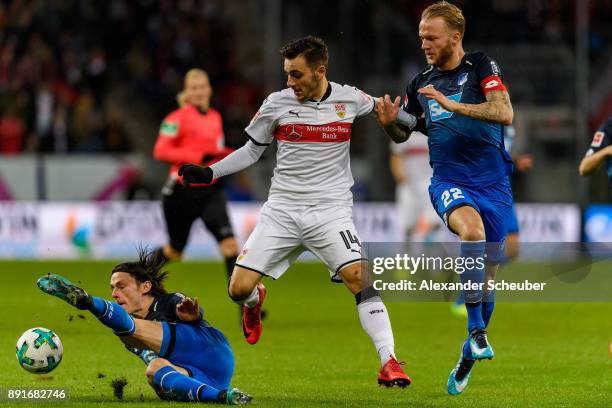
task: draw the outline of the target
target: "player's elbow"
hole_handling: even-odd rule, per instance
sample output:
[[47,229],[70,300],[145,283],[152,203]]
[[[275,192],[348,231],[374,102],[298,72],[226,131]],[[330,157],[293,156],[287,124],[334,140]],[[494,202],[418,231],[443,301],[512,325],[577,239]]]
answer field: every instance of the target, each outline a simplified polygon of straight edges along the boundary
[[510,109],[505,112],[504,113],[501,119],[501,124],[506,125],[512,125],[513,121],[514,114],[512,109]]
[[579,167],[579,174],[584,177],[589,175],[592,173],[593,169],[589,167],[585,159],[583,159],[580,164]]

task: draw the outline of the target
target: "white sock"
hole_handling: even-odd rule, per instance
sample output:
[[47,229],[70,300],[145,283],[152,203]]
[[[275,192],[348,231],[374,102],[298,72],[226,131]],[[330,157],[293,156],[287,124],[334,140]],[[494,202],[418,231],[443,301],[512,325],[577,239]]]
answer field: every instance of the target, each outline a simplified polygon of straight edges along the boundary
[[247,298],[237,303],[242,304],[249,308],[253,308],[259,301],[259,292],[257,288],[258,287],[255,287],[252,292]]
[[385,364],[391,357],[394,357],[394,338],[387,310],[381,299],[377,296],[360,303],[357,306],[361,324],[364,330],[370,337],[379,355],[381,362],[381,366]]

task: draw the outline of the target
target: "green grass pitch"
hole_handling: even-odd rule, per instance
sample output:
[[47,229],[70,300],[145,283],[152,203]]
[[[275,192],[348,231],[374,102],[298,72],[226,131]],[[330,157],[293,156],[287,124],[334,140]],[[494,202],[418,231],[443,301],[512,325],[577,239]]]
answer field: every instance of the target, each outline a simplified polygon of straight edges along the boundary
[[[236,370],[232,384],[254,395],[254,406],[271,407],[349,406],[360,407],[412,406],[425,407],[612,407],[612,359],[607,352],[612,333],[610,316],[612,305],[607,303],[499,303],[496,308],[489,338],[496,351],[495,360],[477,363],[467,392],[459,397],[447,396],[445,386],[448,374],[456,362],[465,332],[465,322],[450,316],[448,303],[387,303],[395,333],[397,353],[414,383],[406,389],[384,389],[376,384],[379,362],[372,344],[360,326],[353,298],[342,285],[332,284],[324,267],[317,263],[298,263],[279,281],[266,280],[269,295],[265,303],[270,316],[264,321],[264,333],[258,345],[250,346],[243,340],[236,307],[227,297],[224,271],[221,263],[185,263],[171,265],[167,289],[199,297],[208,320],[227,335],[236,355]],[[51,406],[98,407],[110,405],[125,407],[173,406],[179,404],[159,401],[146,382],[144,364],[125,349],[118,339],[87,312],[77,311],[61,301],[40,292],[35,284],[37,278],[47,272],[58,273],[81,283],[92,294],[109,298],[109,272],[114,263],[102,262],[1,262],[0,270],[0,387],[42,388],[67,387],[71,400]],[[14,353],[16,340],[24,330],[35,326],[43,326],[57,331],[64,345],[64,359],[58,368],[48,376],[30,374],[18,366]],[[124,376],[128,381],[122,402],[114,398],[110,380]],[[46,406],[50,404],[0,402],[4,406]]]

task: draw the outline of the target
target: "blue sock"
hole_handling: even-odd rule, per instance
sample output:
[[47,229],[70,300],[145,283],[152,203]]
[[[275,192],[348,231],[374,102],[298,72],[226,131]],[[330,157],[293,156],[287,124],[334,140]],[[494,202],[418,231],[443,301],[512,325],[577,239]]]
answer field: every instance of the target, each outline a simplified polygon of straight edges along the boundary
[[472,330],[477,329],[482,329],[486,327],[483,320],[482,303],[478,302],[479,303],[466,303],[466,308],[468,316],[468,332],[472,332]]
[[106,301],[98,297],[92,296],[90,296],[90,297],[92,301],[92,305],[89,310],[97,317],[102,315],[105,313],[106,309]]
[[217,401],[220,390],[180,373],[170,366],[164,366],[155,373],[153,383],[164,394],[174,400],[183,401]]
[[117,303],[106,301],[100,298],[92,296],[92,306],[90,310],[103,324],[112,329],[115,334],[123,336],[133,334],[135,330],[135,323],[132,317],[119,305]]
[[488,327],[490,321],[492,316],[495,304],[495,290],[491,291],[483,300],[482,305],[482,316],[485,327]]
[[[460,275],[460,279],[462,283],[479,284],[484,284],[484,269],[485,241],[461,241],[460,248],[460,255],[464,260],[470,258],[470,268],[467,267],[468,262],[464,261],[466,268]],[[468,332],[478,328],[485,328],[482,313],[482,289],[475,289],[462,291],[465,300],[468,317]]]

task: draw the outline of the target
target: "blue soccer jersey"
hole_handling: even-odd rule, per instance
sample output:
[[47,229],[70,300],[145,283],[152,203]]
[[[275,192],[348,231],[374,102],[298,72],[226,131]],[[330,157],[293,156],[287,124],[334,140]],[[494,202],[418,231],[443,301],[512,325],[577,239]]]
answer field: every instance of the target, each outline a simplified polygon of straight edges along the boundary
[[503,247],[512,210],[512,194],[508,177],[512,170],[512,161],[505,148],[503,125],[480,120],[448,111],[441,107],[439,103],[417,92],[421,88],[432,85],[450,99],[461,103],[478,104],[486,102],[486,92],[505,89],[502,80],[502,75],[496,63],[482,53],[466,53],[460,64],[454,70],[442,71],[433,66],[417,75],[406,89],[406,96],[403,107],[406,112],[418,117],[425,116],[425,126],[429,139],[430,163],[433,169],[433,175],[429,189],[431,201],[436,211],[446,224],[452,211],[462,206],[471,206],[479,213],[483,221],[487,243],[500,243],[495,252],[487,250],[490,261],[499,262],[503,254]]
[[[585,156],[591,155],[612,144],[612,115],[602,124],[594,134],[593,139],[589,148]],[[612,188],[612,158],[608,157],[605,162],[610,183]]]
[[429,140],[430,162],[433,169],[433,178],[449,182],[457,182],[463,185],[483,187],[503,180],[509,173],[512,166],[512,160],[504,148],[502,125],[475,119],[467,116],[447,111],[434,100],[417,93],[418,89],[431,85],[450,99],[461,103],[476,104],[486,102],[485,91],[503,89],[502,75],[496,63],[482,53],[466,53],[457,69],[442,71],[432,66],[417,75],[406,89],[406,96],[403,107],[406,112],[419,118],[424,113]]
[[[516,129],[512,125],[503,126],[503,138],[506,151],[509,153],[511,152],[516,134]],[[513,205],[510,217],[507,223],[507,234],[519,234],[519,225],[515,206]],[[509,173],[508,177],[510,182],[511,175]]]
[[[234,355],[228,341],[221,331],[213,327],[203,318],[192,322],[184,322],[176,315],[176,306],[186,297],[180,293],[169,293],[157,297],[150,306],[146,320],[161,321],[163,334],[159,355],[174,364],[187,370],[189,376],[218,389],[228,389],[234,370]],[[200,313],[203,317],[204,311],[200,307]]]

